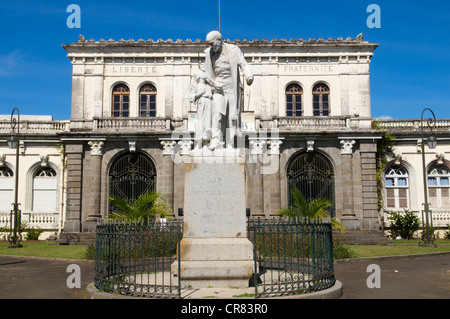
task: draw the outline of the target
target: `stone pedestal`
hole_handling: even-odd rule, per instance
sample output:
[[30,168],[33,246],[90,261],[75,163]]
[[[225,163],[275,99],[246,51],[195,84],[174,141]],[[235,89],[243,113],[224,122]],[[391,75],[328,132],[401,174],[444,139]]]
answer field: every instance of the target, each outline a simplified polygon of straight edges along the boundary
[[204,157],[191,158],[191,162],[185,164],[184,234],[180,246],[180,278],[183,285],[199,288],[214,287],[230,288],[234,287],[241,288],[248,287],[254,269],[253,252],[253,246],[247,238],[246,220],[245,181],[244,160],[234,155],[233,160],[202,156]]

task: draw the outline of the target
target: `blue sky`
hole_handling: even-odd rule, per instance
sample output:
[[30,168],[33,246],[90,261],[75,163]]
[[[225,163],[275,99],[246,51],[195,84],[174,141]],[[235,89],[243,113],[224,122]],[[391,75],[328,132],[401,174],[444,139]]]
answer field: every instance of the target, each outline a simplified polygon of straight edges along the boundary
[[[438,118],[450,118],[450,65],[450,1],[363,0],[279,1],[249,1],[221,0],[221,28],[224,38],[235,39],[282,39],[355,37],[362,32],[365,40],[380,44],[371,63],[371,91],[372,113],[373,117],[419,118],[424,107],[430,107]],[[203,39],[208,32],[218,28],[218,0],[200,1],[191,0],[153,1],[91,1],[83,0],[57,1],[21,0],[4,2],[0,11],[0,25],[3,32],[0,47],[0,114],[11,114],[13,107],[19,107],[21,114],[51,115],[58,120],[70,119],[71,102],[71,64],[62,45],[78,41],[79,33],[87,39],[169,39]],[[72,3],[81,6],[81,28],[68,28],[66,22],[68,15],[66,8]],[[371,4],[377,4],[381,9],[381,28],[368,28],[366,21],[370,14],[366,8]]]

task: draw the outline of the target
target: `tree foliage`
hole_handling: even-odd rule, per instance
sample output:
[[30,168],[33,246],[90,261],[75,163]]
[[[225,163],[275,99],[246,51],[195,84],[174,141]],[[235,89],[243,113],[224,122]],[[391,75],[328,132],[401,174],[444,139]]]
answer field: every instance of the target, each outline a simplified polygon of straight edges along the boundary
[[138,200],[132,200],[124,199],[118,196],[109,197],[110,203],[115,207],[116,211],[109,214],[108,218],[113,219],[121,219],[136,220],[151,221],[158,217],[164,218],[171,212],[170,208],[164,200],[162,195],[158,192],[154,191],[147,191],[139,196]]
[[[333,203],[327,199],[321,198],[316,199],[309,201],[303,196],[299,189],[295,188],[292,191],[292,204],[291,208],[279,210],[279,214],[286,217],[296,220],[303,218],[313,219],[320,218],[330,217],[330,213],[327,209],[333,205]],[[331,224],[332,228],[337,230],[344,235],[345,232],[345,228],[340,221],[335,218],[331,218]]]

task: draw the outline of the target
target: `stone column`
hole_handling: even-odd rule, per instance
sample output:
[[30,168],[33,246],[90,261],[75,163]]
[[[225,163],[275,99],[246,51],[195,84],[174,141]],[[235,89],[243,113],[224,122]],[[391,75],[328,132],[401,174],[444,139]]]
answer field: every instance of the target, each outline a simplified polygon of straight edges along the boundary
[[162,162],[163,167],[162,172],[163,176],[158,176],[159,183],[161,182],[159,191],[162,193],[167,203],[171,207],[175,217],[178,217],[178,207],[175,206],[174,181],[175,178],[174,173],[174,162],[173,158],[174,154],[174,147],[177,143],[175,141],[167,140],[162,140],[161,144],[163,148],[162,155]]
[[83,231],[90,232],[95,232],[97,223],[101,218],[100,206],[101,194],[102,157],[103,153],[102,149],[104,144],[102,141],[89,141],[88,143],[91,148],[90,153],[90,164],[88,176],[85,176],[86,184],[84,187],[86,191],[85,197],[88,202],[87,205],[87,216],[83,226]]
[[81,143],[71,142],[66,144],[67,168],[67,188],[66,211],[66,217],[64,223],[64,233],[81,232],[81,207],[82,185],[83,154],[83,144]]
[[343,212],[341,220],[343,224],[347,230],[360,230],[360,224],[358,220],[354,209],[353,174],[353,146],[356,142],[353,140],[341,140],[341,167],[343,200]]
[[267,153],[264,158],[264,164],[260,171],[263,176],[264,210],[264,216],[269,217],[275,214],[281,208],[280,191],[280,146],[283,142],[278,139],[269,139],[267,143],[268,145]]
[[363,212],[363,229],[370,230],[378,230],[378,208],[376,168],[376,144],[371,141],[367,141],[365,144],[361,142],[360,146],[361,160],[362,186]]

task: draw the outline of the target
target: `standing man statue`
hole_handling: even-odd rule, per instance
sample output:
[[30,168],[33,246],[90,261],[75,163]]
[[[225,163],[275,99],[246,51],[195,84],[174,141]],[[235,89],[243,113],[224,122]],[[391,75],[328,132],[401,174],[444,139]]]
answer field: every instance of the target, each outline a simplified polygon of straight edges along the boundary
[[[222,35],[217,31],[212,31],[206,36],[206,41],[211,48],[205,49],[205,63],[204,65],[208,83],[213,87],[212,116],[211,129],[211,140],[208,148],[211,150],[222,147],[223,143],[222,141],[224,134],[226,137],[226,148],[232,148],[234,144],[234,136],[242,137],[241,122],[241,85],[239,68],[243,73],[246,81],[249,86],[253,83],[253,75],[241,51],[237,46],[222,42]],[[225,129],[222,127],[225,123]]]

